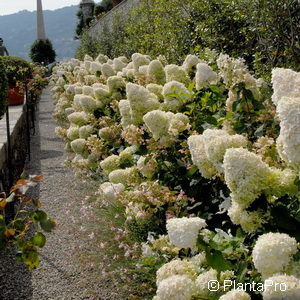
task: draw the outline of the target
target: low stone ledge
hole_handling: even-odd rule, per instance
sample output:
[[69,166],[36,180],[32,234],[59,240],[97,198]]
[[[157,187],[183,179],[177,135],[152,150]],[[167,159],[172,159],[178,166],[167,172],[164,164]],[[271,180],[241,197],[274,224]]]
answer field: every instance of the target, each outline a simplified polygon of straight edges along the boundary
[[[22,171],[26,158],[28,151],[27,135],[26,112],[26,105],[19,105],[17,106],[9,106],[10,131],[11,143],[11,173],[13,179],[17,179]],[[9,171],[8,167],[9,165],[7,151],[7,139],[6,118],[5,114],[0,121],[0,190],[8,191],[10,187],[9,176]]]

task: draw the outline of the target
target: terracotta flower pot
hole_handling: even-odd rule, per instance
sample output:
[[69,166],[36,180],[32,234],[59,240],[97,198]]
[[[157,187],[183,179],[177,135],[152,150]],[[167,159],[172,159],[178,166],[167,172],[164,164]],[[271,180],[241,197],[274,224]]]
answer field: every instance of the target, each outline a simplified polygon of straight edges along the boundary
[[113,6],[117,6],[121,1],[122,3],[122,0],[113,0]]
[[24,102],[24,94],[20,89],[20,87],[13,87],[8,90],[8,104],[11,106],[18,105],[22,105]]

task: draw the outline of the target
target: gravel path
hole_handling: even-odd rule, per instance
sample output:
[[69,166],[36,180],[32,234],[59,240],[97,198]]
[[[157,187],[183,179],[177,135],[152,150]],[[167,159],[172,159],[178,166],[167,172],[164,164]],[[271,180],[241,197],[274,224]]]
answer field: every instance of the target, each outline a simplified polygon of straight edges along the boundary
[[108,284],[99,280],[89,280],[90,267],[82,265],[78,260],[78,253],[83,246],[83,241],[78,238],[80,230],[74,221],[82,216],[80,205],[75,205],[81,202],[84,192],[84,183],[80,186],[74,176],[72,170],[62,165],[66,158],[64,151],[64,144],[55,134],[55,123],[52,117],[53,107],[49,89],[45,89],[41,97],[39,108],[39,117],[36,134],[32,140],[32,158],[26,168],[30,174],[43,174],[45,181],[34,192],[43,204],[42,208],[56,221],[57,227],[54,232],[47,235],[47,243],[41,252],[41,266],[36,270],[32,272],[27,271],[24,267],[17,264],[8,256],[3,262],[0,256],[0,299],[8,300],[23,299],[71,299],[122,299],[117,297],[112,297]]

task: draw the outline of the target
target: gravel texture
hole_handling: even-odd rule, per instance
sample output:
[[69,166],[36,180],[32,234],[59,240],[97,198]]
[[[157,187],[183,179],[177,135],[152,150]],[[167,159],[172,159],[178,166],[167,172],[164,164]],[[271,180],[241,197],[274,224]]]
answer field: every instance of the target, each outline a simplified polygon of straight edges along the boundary
[[10,300],[25,299],[64,299],[68,300],[75,299],[126,299],[111,295],[109,284],[110,280],[89,280],[89,277],[94,278],[93,270],[87,265],[82,265],[79,260],[80,252],[83,246],[75,220],[81,217],[80,205],[75,204],[81,202],[84,192],[84,183],[77,184],[72,171],[62,164],[67,157],[64,151],[64,144],[55,134],[55,122],[52,116],[53,106],[49,89],[44,89],[39,106],[36,135],[32,137],[31,161],[27,163],[26,168],[29,174],[40,174],[44,176],[44,182],[32,192],[43,204],[42,209],[55,219],[57,227],[53,233],[47,234],[47,242],[45,247],[40,251],[42,263],[37,270],[30,272],[23,266],[17,263],[8,255],[0,257],[0,299]]

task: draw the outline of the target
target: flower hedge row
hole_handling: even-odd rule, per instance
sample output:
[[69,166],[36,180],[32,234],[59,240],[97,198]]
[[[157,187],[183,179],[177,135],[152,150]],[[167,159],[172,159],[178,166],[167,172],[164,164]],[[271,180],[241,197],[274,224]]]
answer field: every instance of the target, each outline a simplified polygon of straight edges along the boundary
[[[160,260],[166,263],[157,267],[157,291],[156,300],[193,299],[248,299],[262,295],[264,299],[298,299],[300,295],[299,231],[300,219],[299,183],[300,154],[299,126],[300,106],[299,73],[289,69],[274,69],[272,73],[273,96],[267,83],[249,72],[244,61],[210,51],[205,62],[193,55],[188,55],[182,65],[169,64],[162,55],[153,60],[148,56],[137,53],[133,54],[130,61],[125,56],[112,59],[100,54],[95,60],[86,55],[83,61],[72,59],[55,67],[51,78],[56,117],[59,125],[56,133],[66,141],[65,150],[74,154],[69,163],[80,174],[91,176],[99,186],[99,198],[109,205],[117,202],[125,205],[126,225],[134,238],[141,242],[144,261],[154,265]],[[236,289],[228,284],[229,280],[242,284],[256,283],[258,288]],[[215,291],[210,291],[208,284],[212,280],[218,280],[219,288]],[[275,288],[279,283],[286,285],[286,290]]]

